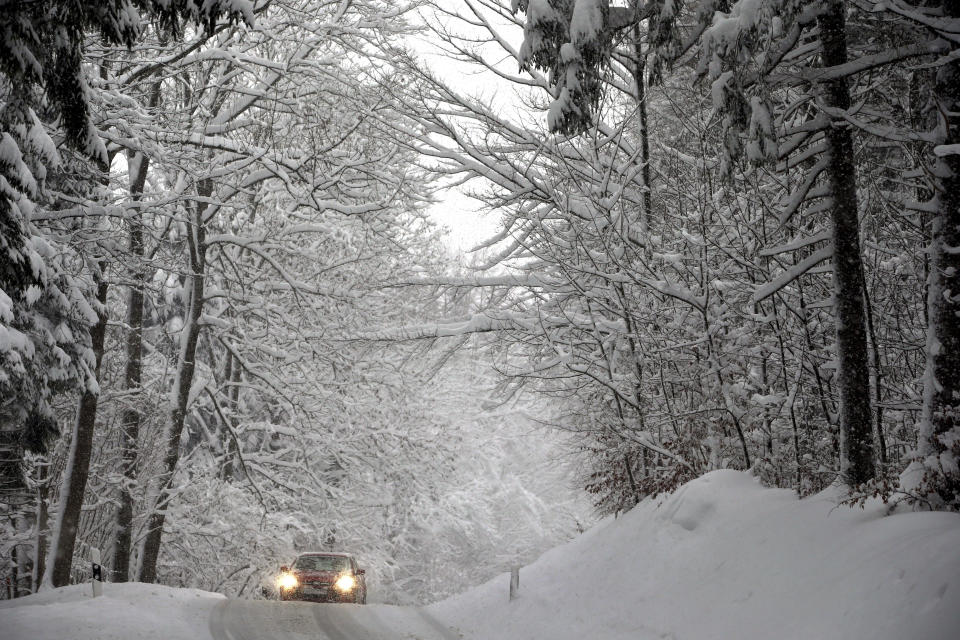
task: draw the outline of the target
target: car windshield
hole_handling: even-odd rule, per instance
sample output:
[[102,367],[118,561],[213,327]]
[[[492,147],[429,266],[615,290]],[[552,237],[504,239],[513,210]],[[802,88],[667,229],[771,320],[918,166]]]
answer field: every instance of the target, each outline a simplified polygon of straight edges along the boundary
[[314,571],[329,571],[342,572],[350,569],[350,564],[349,559],[341,556],[308,555],[298,557],[294,564],[294,568],[299,570]]

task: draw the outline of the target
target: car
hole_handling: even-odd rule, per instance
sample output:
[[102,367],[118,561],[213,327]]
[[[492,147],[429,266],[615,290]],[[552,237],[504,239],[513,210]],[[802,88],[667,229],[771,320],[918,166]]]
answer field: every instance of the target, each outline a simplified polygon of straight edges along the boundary
[[282,566],[278,584],[280,600],[295,600],[317,602],[347,602],[365,605],[367,593],[364,569],[359,568],[354,557],[346,553],[318,552],[301,553],[291,566]]

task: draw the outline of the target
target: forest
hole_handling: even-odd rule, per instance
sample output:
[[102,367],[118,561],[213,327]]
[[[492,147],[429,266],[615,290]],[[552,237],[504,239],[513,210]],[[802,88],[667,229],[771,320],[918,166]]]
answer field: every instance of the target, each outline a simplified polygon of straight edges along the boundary
[[[100,549],[110,582],[140,581],[261,598],[279,566],[300,550],[348,548],[367,560],[385,601],[418,604],[456,593],[572,537],[598,517],[622,512],[716,469],[748,470],[764,484],[808,496],[840,484],[849,509],[877,496],[893,508],[960,511],[960,292],[960,152],[960,0],[121,0],[98,2],[0,0],[0,570],[6,599],[88,579],[90,549]],[[466,194],[499,229],[462,257],[451,251],[432,212],[449,205],[450,190]]]

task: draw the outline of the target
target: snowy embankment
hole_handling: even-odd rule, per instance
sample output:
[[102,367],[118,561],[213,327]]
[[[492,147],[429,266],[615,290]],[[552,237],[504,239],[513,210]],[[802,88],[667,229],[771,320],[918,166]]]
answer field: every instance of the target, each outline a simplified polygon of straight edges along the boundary
[[91,598],[91,584],[75,585],[56,589],[14,600],[0,602],[0,637],[18,640],[200,640],[210,637],[209,627],[212,608],[225,599],[223,595],[192,589],[181,589],[141,583],[105,584],[103,597]]
[[674,494],[660,501],[648,500],[616,520],[608,519],[569,544],[553,549],[521,572],[519,598],[508,603],[508,576],[502,576],[478,588],[427,608],[431,613],[470,640],[644,640],[648,638],[765,640],[776,639],[953,640],[960,637],[960,515],[944,513],[902,513],[884,517],[884,505],[870,502],[865,509],[836,506],[836,493],[827,492],[801,501],[790,491],[762,488],[749,474],[719,470],[687,484]]

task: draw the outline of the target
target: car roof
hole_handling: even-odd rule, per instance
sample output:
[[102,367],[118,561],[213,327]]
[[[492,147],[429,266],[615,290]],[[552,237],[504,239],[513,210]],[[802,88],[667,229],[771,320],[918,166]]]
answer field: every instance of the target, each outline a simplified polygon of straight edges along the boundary
[[297,555],[297,557],[308,556],[331,556],[353,558],[352,554],[341,552],[304,552]]

